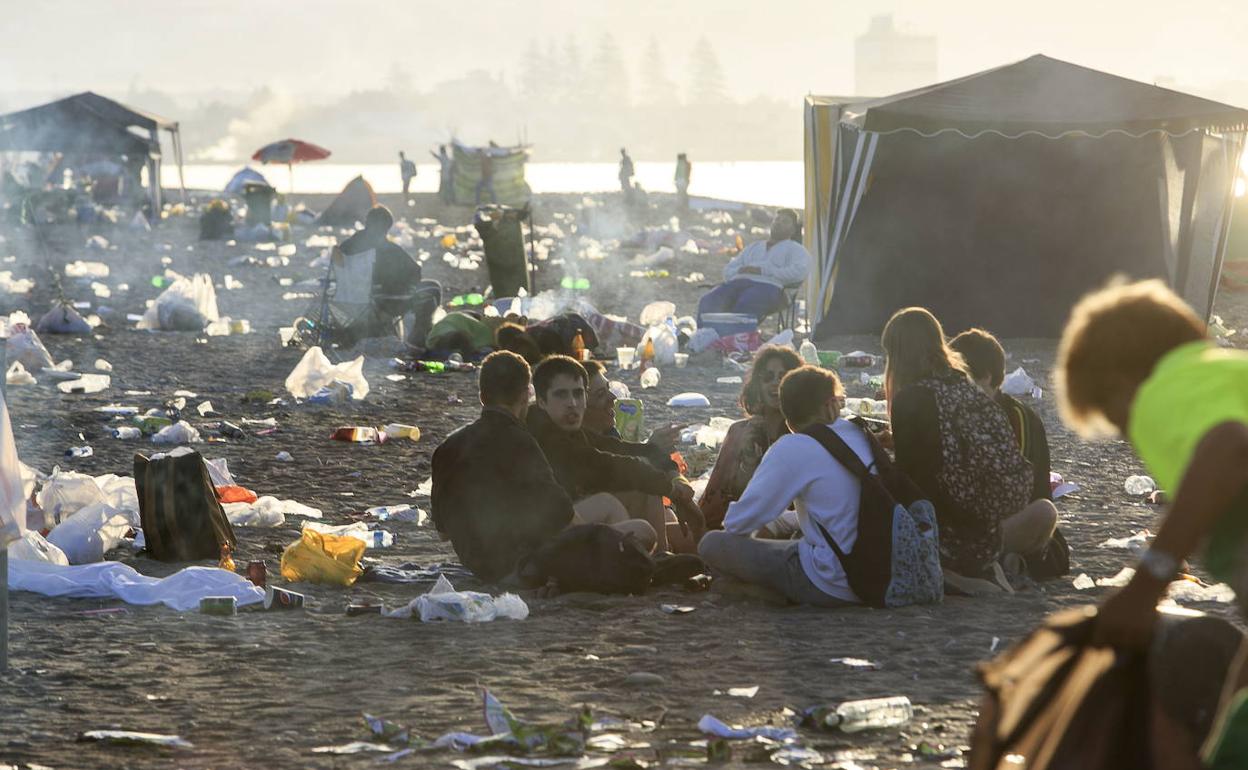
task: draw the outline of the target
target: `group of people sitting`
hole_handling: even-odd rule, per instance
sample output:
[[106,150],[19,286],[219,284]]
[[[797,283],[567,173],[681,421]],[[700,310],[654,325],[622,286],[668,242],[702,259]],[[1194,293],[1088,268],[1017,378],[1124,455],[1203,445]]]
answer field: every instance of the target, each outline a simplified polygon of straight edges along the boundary
[[[672,458],[679,431],[671,427],[655,431],[646,442],[624,442],[615,431],[615,399],[603,364],[558,354],[533,356],[535,367],[515,352],[503,349],[485,358],[480,372],[481,419],[449,436],[433,455],[432,519],[466,565],[485,581],[507,581],[524,555],[571,524],[597,523],[629,533],[654,552],[697,552],[719,577],[767,586],[791,601],[829,607],[858,602],[828,538],[848,553],[855,547],[860,482],[801,429],[814,424],[828,425],[870,466],[872,454],[864,428],[841,417],[845,393],[834,371],[806,365],[791,348],[768,346],[758,350],[739,399],[747,417],[731,425],[700,501]],[[1000,343],[988,332],[973,329],[947,343],[939,322],[925,309],[900,310],[885,328],[886,388],[892,424],[877,437],[895,450],[898,466],[916,482],[937,507],[947,584],[969,594],[1010,589],[1011,576],[1059,574],[1065,570],[1065,542],[1056,532],[1057,514],[1050,499],[1048,450],[1042,422],[1028,407],[999,392],[1006,360]]]

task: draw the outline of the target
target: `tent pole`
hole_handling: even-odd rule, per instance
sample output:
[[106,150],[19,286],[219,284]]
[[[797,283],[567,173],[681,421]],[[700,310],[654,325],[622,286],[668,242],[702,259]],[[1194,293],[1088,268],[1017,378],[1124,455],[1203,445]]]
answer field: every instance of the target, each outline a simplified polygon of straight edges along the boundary
[[180,134],[180,125],[176,124],[173,131],[174,148],[177,162],[182,203],[187,203],[187,191],[185,181],[183,163],[183,155]]
[[[7,546],[0,547],[0,673],[8,670],[8,664],[9,620],[8,551]],[[6,414],[7,412],[7,389],[5,380],[0,378],[0,399],[4,400]],[[0,364],[7,372],[7,349],[0,347]]]

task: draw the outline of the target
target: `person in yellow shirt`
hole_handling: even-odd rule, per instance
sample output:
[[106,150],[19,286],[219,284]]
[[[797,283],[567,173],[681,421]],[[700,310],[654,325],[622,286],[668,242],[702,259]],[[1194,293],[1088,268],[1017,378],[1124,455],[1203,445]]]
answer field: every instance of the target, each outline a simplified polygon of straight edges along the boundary
[[[1084,435],[1117,434],[1127,437],[1159,485],[1175,494],[1157,536],[1128,585],[1109,598],[1098,611],[1096,642],[1119,647],[1143,647],[1150,640],[1157,615],[1155,608],[1183,561],[1205,543],[1205,565],[1215,578],[1228,582],[1236,591],[1240,612],[1248,616],[1248,352],[1218,348],[1208,337],[1205,323],[1163,283],[1157,280],[1111,286],[1085,297],[1074,309],[1059,346],[1057,380],[1062,419]],[[1222,703],[1220,722],[1204,752],[1208,767],[1248,767],[1248,650],[1244,648],[1229,676]]]

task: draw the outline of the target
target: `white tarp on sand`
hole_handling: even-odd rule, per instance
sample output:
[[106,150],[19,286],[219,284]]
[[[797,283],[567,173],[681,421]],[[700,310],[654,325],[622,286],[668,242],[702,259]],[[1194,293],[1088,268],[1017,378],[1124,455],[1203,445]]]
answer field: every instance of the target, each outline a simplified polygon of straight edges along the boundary
[[39,561],[10,560],[8,574],[10,590],[28,591],[45,595],[79,598],[117,598],[130,604],[147,605],[162,603],[178,611],[197,608],[201,599],[210,596],[234,596],[240,606],[262,601],[265,593],[241,575],[214,567],[191,566],[162,579],[144,576],[128,565],[118,562],[104,562],[73,566],[65,566]]

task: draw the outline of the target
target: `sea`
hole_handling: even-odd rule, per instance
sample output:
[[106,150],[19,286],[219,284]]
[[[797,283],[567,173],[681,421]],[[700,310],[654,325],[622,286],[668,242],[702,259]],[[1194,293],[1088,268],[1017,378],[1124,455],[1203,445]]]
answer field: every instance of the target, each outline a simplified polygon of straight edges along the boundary
[[[695,162],[689,193],[693,196],[801,209],[804,205],[803,162],[797,161]],[[314,162],[295,165],[289,174],[285,165],[261,166],[253,164],[280,192],[313,193],[337,193],[354,177],[362,174],[379,194],[401,192],[401,178],[398,164],[351,164]],[[526,179],[535,193],[592,193],[619,190],[616,163],[554,163],[532,162],[526,165]],[[221,190],[243,164],[186,164],[184,170],[186,188],[198,190]],[[649,192],[674,193],[674,163],[636,162],[635,179]],[[436,164],[418,164],[418,173],[410,189],[414,192],[437,192],[439,171]],[[178,170],[175,164],[165,163],[162,167],[162,185],[167,189],[179,188]]]

